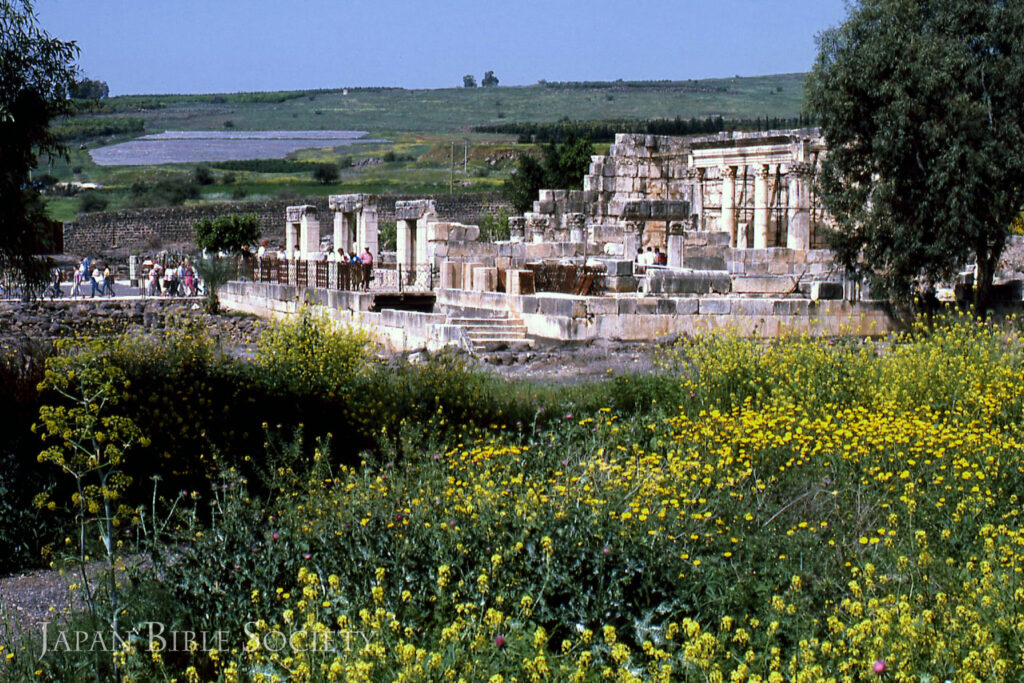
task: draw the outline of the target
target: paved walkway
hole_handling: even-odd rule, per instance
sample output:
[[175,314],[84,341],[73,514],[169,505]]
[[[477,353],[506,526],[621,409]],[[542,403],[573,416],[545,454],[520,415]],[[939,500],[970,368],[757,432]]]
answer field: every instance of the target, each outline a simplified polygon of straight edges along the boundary
[[[68,282],[61,283],[62,297],[55,298],[47,295],[41,298],[47,301],[101,301],[124,300],[167,299],[181,299],[185,300],[192,299],[198,300],[202,298],[202,294],[190,297],[186,296],[171,297],[167,295],[148,296],[143,287],[131,285],[129,280],[115,281],[113,296],[105,294],[98,294],[93,298],[91,284],[87,283],[79,286],[83,294],[74,298],[69,297],[74,283]],[[18,297],[8,297],[0,294],[0,301],[18,301]]]

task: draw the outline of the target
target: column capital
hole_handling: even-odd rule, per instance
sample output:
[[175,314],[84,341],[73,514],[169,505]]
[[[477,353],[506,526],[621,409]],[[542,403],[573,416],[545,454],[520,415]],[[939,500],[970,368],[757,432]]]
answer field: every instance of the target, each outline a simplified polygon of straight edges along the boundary
[[770,165],[766,164],[762,164],[755,168],[754,174],[756,178],[765,179],[771,177],[773,173]]
[[814,173],[814,165],[806,162],[797,162],[789,166],[789,174],[804,178],[811,177]]
[[737,167],[733,166],[722,166],[720,169],[721,176],[724,180],[726,178],[734,180],[737,176]]

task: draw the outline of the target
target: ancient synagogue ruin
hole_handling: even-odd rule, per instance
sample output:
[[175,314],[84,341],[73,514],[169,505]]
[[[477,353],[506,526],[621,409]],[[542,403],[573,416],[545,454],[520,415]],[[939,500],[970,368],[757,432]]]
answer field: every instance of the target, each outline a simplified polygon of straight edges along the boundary
[[[881,303],[866,299],[823,246],[828,219],[814,195],[812,177],[827,149],[817,129],[759,133],[735,133],[696,138],[619,134],[606,156],[594,156],[582,190],[542,190],[531,211],[509,219],[510,237],[505,241],[481,241],[479,227],[444,220],[431,199],[396,202],[396,253],[378,255],[378,213],[372,195],[332,195],[333,241],[322,242],[315,206],[288,207],[286,222],[287,262],[262,264],[251,282],[232,282],[225,294],[226,305],[251,312],[288,314],[306,299],[324,305],[337,320],[369,328],[388,346],[400,350],[458,345],[473,349],[517,348],[540,341],[641,340],[727,328],[749,335],[773,336],[788,331],[815,334],[883,334],[893,326]],[[368,277],[347,274],[355,265],[324,257],[340,248],[347,254],[369,251],[378,257]]]

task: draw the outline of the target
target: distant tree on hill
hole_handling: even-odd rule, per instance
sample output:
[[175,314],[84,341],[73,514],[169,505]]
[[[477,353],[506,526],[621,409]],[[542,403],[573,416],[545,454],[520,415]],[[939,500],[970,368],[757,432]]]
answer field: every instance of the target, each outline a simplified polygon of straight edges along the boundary
[[469,74],[463,76],[463,87],[468,88],[476,88],[477,84],[474,76]]
[[199,185],[210,185],[214,183],[215,179],[213,174],[209,167],[203,166],[197,166],[192,173],[192,181]]
[[71,97],[75,99],[88,99],[93,100],[106,99],[109,95],[109,88],[106,82],[98,80],[93,80],[86,78],[73,84],[70,90]]
[[481,85],[484,87],[493,87],[498,85],[499,79],[495,76],[493,71],[486,71],[481,81]]
[[323,163],[325,164],[318,164],[312,173],[312,177],[321,185],[327,185],[335,182],[341,177],[337,164]]

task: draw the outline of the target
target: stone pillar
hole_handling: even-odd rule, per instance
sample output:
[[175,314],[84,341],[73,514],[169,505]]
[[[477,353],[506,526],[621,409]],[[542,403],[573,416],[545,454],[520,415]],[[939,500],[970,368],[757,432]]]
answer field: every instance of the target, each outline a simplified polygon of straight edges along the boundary
[[285,249],[286,257],[289,259],[293,258],[294,249],[298,242],[299,225],[296,223],[290,221],[286,223],[285,230]]
[[396,242],[396,257],[397,263],[400,268],[409,268],[415,266],[416,262],[416,227],[417,220],[399,219],[396,222],[397,231]]
[[672,221],[668,223],[668,231],[666,248],[667,252],[667,264],[669,268],[684,268],[685,231],[686,225],[683,221]]
[[356,241],[360,251],[365,248],[369,248],[375,259],[379,259],[379,245],[378,212],[376,205],[368,205],[364,203],[358,218],[356,234]]
[[[698,216],[698,225],[703,226],[704,220],[704,194],[705,168],[691,168],[684,172],[688,182],[690,192],[691,212]],[[720,224],[719,229],[724,231],[724,229]],[[701,226],[697,229],[704,229]]]
[[798,163],[790,167],[788,176],[789,184],[788,213],[787,248],[798,250],[808,250],[810,246],[810,202],[809,183],[811,172],[810,164]]
[[333,247],[335,251],[339,248],[344,248],[346,252],[350,253],[355,248],[354,239],[354,226],[357,219],[355,212],[339,211],[335,211],[333,223],[334,235]]
[[770,166],[766,164],[755,170],[754,191],[754,249],[760,249],[767,248],[770,216],[769,205],[769,199],[768,180],[771,175]]
[[730,242],[733,247],[737,247],[740,242],[737,233],[737,223],[735,199],[737,168],[732,166],[721,167],[722,188],[721,199],[721,210],[720,229],[730,235]]
[[623,240],[623,253],[622,257],[631,261],[636,261],[638,250],[642,245],[642,223],[632,221],[628,221],[625,225]]
[[291,258],[293,248],[296,244],[294,229],[298,227],[298,245],[301,258],[312,258],[319,250],[319,225],[316,207],[312,205],[301,205],[286,207],[286,245],[287,255]]

